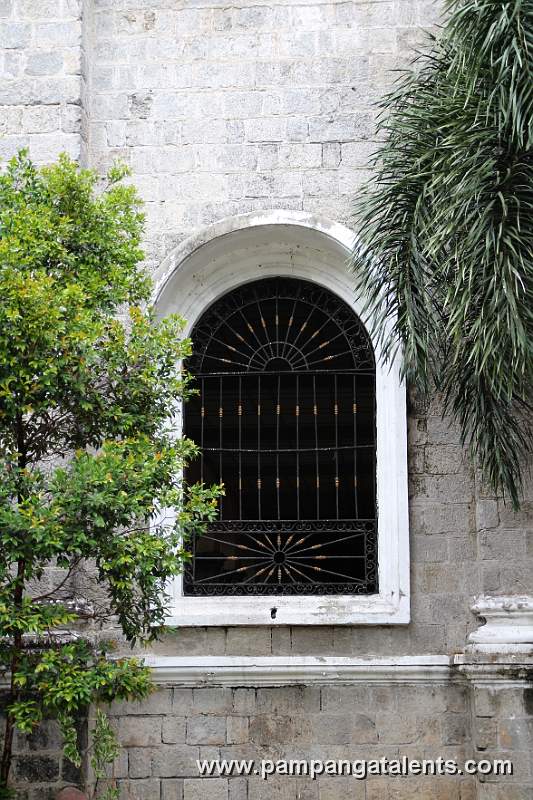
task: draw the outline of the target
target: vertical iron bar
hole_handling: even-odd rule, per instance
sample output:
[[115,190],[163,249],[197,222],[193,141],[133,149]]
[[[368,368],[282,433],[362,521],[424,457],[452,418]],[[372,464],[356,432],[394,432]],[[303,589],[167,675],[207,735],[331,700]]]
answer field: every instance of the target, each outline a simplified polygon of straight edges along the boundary
[[261,378],[258,374],[257,411],[257,480],[258,502],[258,519],[262,520],[261,495],[261,455],[260,451],[261,445]]
[[238,446],[239,450],[238,457],[238,485],[239,507],[239,519],[242,520],[242,377],[239,376],[238,407]]
[[296,422],[296,489],[297,511],[297,519],[300,520],[300,454],[299,431],[299,415],[300,411],[299,404],[299,375],[296,373],[296,404],[295,408]]
[[318,426],[317,422],[318,412],[316,386],[316,375],[313,375],[313,403],[314,425],[315,453],[316,477],[316,489],[317,519],[320,519],[320,486],[319,465],[318,442]]
[[280,404],[280,387],[281,377],[278,373],[277,381],[276,422],[276,489],[277,511],[278,520],[280,517],[280,479],[279,470],[280,462],[279,449],[280,443],[279,439],[280,427],[280,415],[281,411]]
[[[222,483],[223,469],[222,457],[223,437],[222,425],[223,419],[223,379],[221,376],[219,379],[219,483]],[[219,506],[219,518],[223,520],[223,496],[221,496]]]
[[353,478],[354,492],[354,503],[355,519],[358,519],[358,507],[357,466],[357,384],[356,382],[357,378],[354,373],[353,378],[352,405],[353,427],[354,462],[354,474]]
[[335,466],[335,486],[336,508],[336,519],[339,520],[339,453],[338,449],[339,445],[338,432],[338,417],[339,413],[338,402],[338,377],[335,373],[334,380],[334,410],[335,432],[335,454],[334,458]]
[[202,484],[204,481],[204,454],[203,450],[204,446],[204,428],[205,406],[204,407],[205,399],[205,381],[203,377],[201,380],[200,395],[200,404],[201,402],[200,410],[201,414],[200,429],[200,471],[201,473],[200,478]]
[[279,292],[278,287],[276,287],[275,310],[275,320],[276,342],[276,355],[278,358],[280,354],[279,349],[279,308],[278,304],[279,296]]

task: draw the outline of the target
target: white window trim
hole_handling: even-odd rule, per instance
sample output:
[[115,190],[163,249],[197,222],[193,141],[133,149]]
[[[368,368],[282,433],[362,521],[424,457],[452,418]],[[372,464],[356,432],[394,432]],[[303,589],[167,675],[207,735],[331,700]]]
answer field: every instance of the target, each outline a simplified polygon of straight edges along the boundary
[[[406,624],[410,621],[409,536],[407,490],[407,443],[405,387],[400,380],[398,362],[384,366],[381,362],[379,346],[374,342],[376,362],[378,552],[379,593],[374,595],[185,597],[182,592],[182,578],[177,578],[170,587],[172,606],[167,625],[178,626],[293,625],[361,625]],[[246,282],[269,276],[291,276],[314,282],[337,294],[361,317],[362,304],[355,296],[352,277],[346,268],[346,261],[354,242],[354,233],[340,224],[300,212],[276,211],[266,213],[242,215],[219,222],[187,240],[166,259],[156,274],[155,304],[159,315],[179,312],[187,321],[187,334],[209,305],[227,292]]]

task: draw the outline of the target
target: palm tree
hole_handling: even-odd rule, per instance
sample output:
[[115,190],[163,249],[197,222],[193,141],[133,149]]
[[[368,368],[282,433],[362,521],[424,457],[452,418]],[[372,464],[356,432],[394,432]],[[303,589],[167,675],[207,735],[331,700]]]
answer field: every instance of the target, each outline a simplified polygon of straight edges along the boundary
[[533,0],[451,0],[446,7],[446,21],[437,38],[432,37],[428,53],[420,55],[379,105],[378,134],[384,140],[375,157],[375,175],[356,202],[355,217],[362,243],[351,259],[359,290],[367,295],[367,308],[388,359],[401,347],[404,375],[426,393],[432,387],[443,393],[444,411],[459,423],[463,438],[487,482],[517,507],[520,501],[524,461],[532,445],[526,422],[533,393]]

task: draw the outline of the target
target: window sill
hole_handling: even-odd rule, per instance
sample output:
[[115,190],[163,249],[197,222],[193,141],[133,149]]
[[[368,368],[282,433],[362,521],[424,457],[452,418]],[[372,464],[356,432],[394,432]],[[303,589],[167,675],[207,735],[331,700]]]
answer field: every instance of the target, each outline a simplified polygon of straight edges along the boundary
[[398,597],[397,602],[379,595],[357,596],[330,595],[326,596],[276,597],[179,597],[166,624],[170,626],[222,626],[287,625],[373,625],[408,624],[410,620],[409,597]]

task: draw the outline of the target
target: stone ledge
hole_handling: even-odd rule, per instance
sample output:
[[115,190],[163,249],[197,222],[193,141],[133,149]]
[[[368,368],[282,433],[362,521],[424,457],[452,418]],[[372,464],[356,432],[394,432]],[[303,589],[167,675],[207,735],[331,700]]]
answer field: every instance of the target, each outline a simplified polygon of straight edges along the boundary
[[349,657],[271,656],[267,657],[201,657],[148,656],[144,662],[152,668],[152,678],[157,685],[186,686],[285,686],[302,684],[391,683],[408,683],[447,682],[453,678],[450,657],[443,655],[421,655],[393,658],[358,659]]

